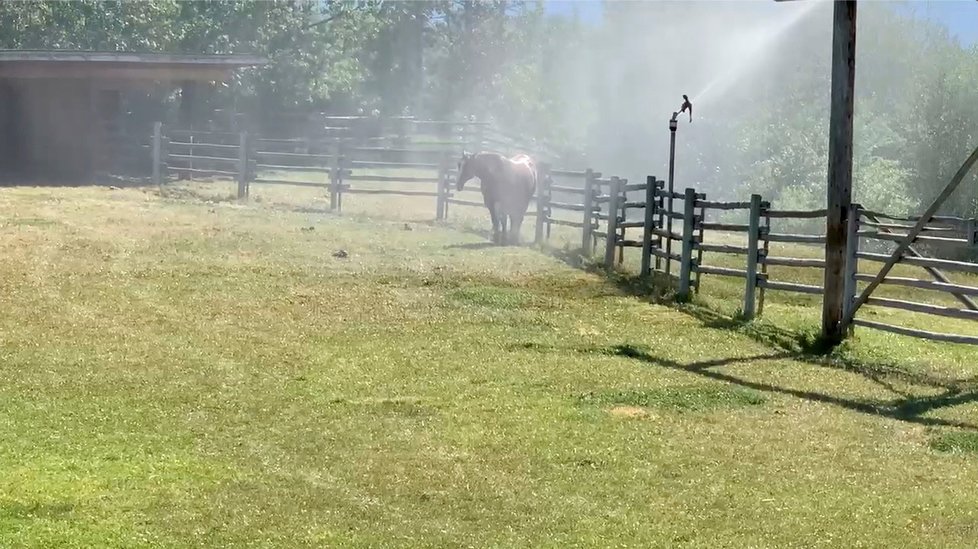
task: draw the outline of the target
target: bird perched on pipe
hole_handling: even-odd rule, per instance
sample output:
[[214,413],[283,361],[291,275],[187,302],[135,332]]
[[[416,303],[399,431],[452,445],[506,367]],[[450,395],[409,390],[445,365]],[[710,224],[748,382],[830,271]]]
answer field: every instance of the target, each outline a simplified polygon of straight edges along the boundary
[[684,113],[688,108],[689,114],[689,121],[691,124],[692,118],[692,104],[689,100],[687,95],[684,94],[683,97],[684,101],[679,112],[680,113]]

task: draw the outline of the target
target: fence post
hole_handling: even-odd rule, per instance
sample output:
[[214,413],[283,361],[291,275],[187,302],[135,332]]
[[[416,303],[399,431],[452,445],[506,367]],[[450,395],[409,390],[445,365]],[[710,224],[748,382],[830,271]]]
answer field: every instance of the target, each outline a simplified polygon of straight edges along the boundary
[[[703,225],[706,221],[706,207],[701,205],[699,212],[697,227],[697,243],[702,244],[705,238],[705,230]],[[697,268],[695,275],[695,280],[692,287],[695,293],[699,295],[702,275],[701,271]],[[695,265],[702,265],[703,251],[702,247],[697,245]],[[696,199],[706,201],[706,193],[698,193]]]
[[617,246],[618,217],[619,201],[621,182],[618,177],[613,176],[610,181],[608,203],[606,233],[605,266],[606,270],[610,271],[613,269],[615,260],[615,253]]
[[162,142],[162,122],[154,122],[153,126],[152,145],[152,179],[154,185],[161,185],[162,181],[161,172]]
[[338,206],[337,200],[338,196],[338,188],[340,184],[340,177],[339,146],[338,141],[334,141],[330,147],[331,157],[330,184],[329,188],[330,196],[330,209],[334,212]]
[[586,170],[584,186],[584,194],[583,205],[584,209],[583,216],[582,239],[582,254],[590,257],[592,248],[593,213],[594,201],[593,203],[594,173],[590,168]]
[[394,143],[396,148],[406,148],[408,131],[407,130],[407,119],[402,116],[396,118],[396,132],[394,138]]
[[[692,256],[694,240],[695,220],[695,207],[696,193],[694,188],[687,188],[685,191],[684,201],[683,230],[681,260],[680,265],[679,288],[678,296],[680,300],[685,300],[689,298],[690,293],[692,266]],[[668,257],[665,264],[669,265]]]
[[652,232],[655,219],[655,195],[656,177],[651,175],[646,178],[645,199],[645,205],[643,229],[642,252],[641,267],[640,276],[645,277],[651,275],[652,239]]
[[757,194],[751,194],[748,227],[748,246],[745,291],[744,296],[743,317],[748,320],[753,319],[756,313],[756,303],[755,299],[758,277],[758,246],[760,239],[760,223],[762,200],[761,196]]
[[338,174],[336,191],[337,193],[337,211],[342,213],[342,205],[344,185],[344,180],[346,173],[346,159],[341,149],[341,153],[337,158]]
[[[849,319],[856,298],[858,265],[858,257],[859,239],[858,232],[863,208],[858,204],[853,203],[847,225],[846,253],[843,308],[843,319]],[[852,327],[851,323],[841,328],[851,331]]]
[[[762,249],[760,253],[761,264],[760,269],[759,280],[767,280],[768,263],[764,260],[768,257],[770,249],[770,242],[767,236],[770,232],[771,222],[771,218],[767,213],[770,208],[770,203],[766,201],[762,201],[761,206],[761,214],[764,219],[764,226],[759,229],[764,236]],[[765,289],[762,285],[758,291],[758,298],[757,315],[759,316],[763,314],[765,299]]]
[[[627,220],[627,210],[626,206],[627,200],[627,192],[625,189],[628,183],[628,179],[621,179],[618,201],[620,212],[620,220],[623,225]],[[625,241],[626,233],[626,228],[619,225],[618,232],[618,242],[621,243]],[[624,258],[624,245],[620,245],[618,248],[618,265],[623,264]]]
[[239,133],[239,146],[238,169],[238,189],[237,193],[238,199],[247,198],[248,163],[247,132],[243,131]]
[[548,173],[546,193],[546,207],[547,205],[545,224],[545,239],[549,241],[551,237],[552,227],[552,208],[549,206],[552,201],[552,188],[553,180],[549,165],[548,166]]
[[537,175],[536,202],[536,207],[537,213],[535,231],[535,243],[539,244],[543,242],[545,225],[549,217],[549,206],[550,166],[545,163],[540,163]]
[[[663,215],[664,209],[664,205],[661,193],[665,185],[665,181],[657,181],[654,193],[655,197],[654,201],[657,215],[656,225],[655,227],[660,231],[664,230],[664,219]],[[661,270],[661,264],[662,258],[660,253],[655,256],[655,270]],[[661,232],[656,236],[657,245],[656,247],[661,253],[663,250]]]
[[436,209],[436,220],[445,220],[447,211],[445,207],[446,203],[449,180],[449,170],[450,162],[447,153],[441,156],[438,175]]

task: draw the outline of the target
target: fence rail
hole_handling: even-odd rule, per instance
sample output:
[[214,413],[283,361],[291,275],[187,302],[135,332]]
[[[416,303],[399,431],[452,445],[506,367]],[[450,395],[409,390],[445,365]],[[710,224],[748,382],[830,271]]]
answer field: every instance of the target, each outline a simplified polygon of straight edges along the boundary
[[[691,188],[678,192],[666,189],[665,182],[651,175],[641,184],[593,170],[557,169],[542,161],[539,166],[534,208],[525,215],[534,219],[536,243],[550,239],[554,226],[578,231],[583,255],[598,255],[607,270],[623,263],[626,249],[640,249],[642,277],[662,272],[675,283],[681,298],[701,290],[703,276],[734,278],[744,281],[743,315],[749,319],[762,313],[767,291],[822,295],[823,287],[771,276],[791,276],[792,269],[825,269],[824,258],[791,257],[791,253],[772,254],[772,245],[823,246],[825,235],[771,231],[772,220],[812,220],[826,217],[827,210],[776,210],[756,194],[747,201],[716,201]],[[443,148],[420,148],[418,144],[379,140],[392,146],[353,144],[344,139],[265,137],[219,132],[164,131],[156,127],[152,143],[153,166],[158,182],[167,173],[180,177],[221,176],[236,179],[240,198],[248,196],[250,184],[306,187],[324,190],[329,195],[331,210],[342,211],[344,195],[386,195],[434,199],[435,219],[448,219],[450,207],[485,208],[474,181],[463,191],[454,190],[456,148],[444,140],[424,144]],[[870,296],[866,305],[961,320],[978,320],[978,307],[970,297],[978,295],[978,287],[950,280],[942,270],[978,276],[978,263],[926,257],[910,247],[899,263],[925,270],[933,279],[887,276],[880,281],[885,285],[955,296],[964,305],[962,309],[922,301]],[[905,240],[920,218],[869,211],[856,207],[848,236],[851,272],[847,273],[847,300],[854,300],[857,284],[875,281],[875,276],[858,272],[857,262],[886,263],[891,256],[863,246],[864,242],[888,245]],[[972,219],[933,215],[913,242],[947,246],[974,246],[978,241],[978,223]],[[943,334],[858,319],[857,326],[944,341],[977,343],[978,336]],[[452,122],[414,122],[431,127],[448,127]],[[468,130],[479,132],[480,125],[467,125]]]

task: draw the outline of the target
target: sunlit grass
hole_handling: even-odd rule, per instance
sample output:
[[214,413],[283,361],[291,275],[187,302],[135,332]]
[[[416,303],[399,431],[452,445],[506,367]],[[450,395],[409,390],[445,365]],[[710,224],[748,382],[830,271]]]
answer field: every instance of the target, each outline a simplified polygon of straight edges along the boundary
[[[978,428],[974,349],[934,344],[864,330],[828,358],[809,354],[798,336],[818,323],[813,303],[769,294],[763,318],[745,325],[730,317],[739,305],[738,280],[704,279],[702,294],[689,306],[658,305],[620,280],[582,270],[535,248],[487,246],[485,213],[479,208],[453,208],[446,223],[434,223],[435,201],[350,195],[341,215],[331,214],[323,190],[254,186],[248,204],[229,199],[235,185],[217,181],[146,190],[0,188],[0,377],[0,440],[0,547],[602,547],[967,546],[974,541],[977,473],[972,436]],[[573,250],[580,233],[554,227],[553,248]]]

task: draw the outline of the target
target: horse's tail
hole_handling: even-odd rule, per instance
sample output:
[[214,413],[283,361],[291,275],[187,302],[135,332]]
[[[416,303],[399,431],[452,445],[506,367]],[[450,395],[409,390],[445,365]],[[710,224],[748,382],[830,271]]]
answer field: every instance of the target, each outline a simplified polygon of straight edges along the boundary
[[539,174],[538,167],[533,158],[528,155],[524,155],[526,159],[526,163],[530,176],[530,184],[528,190],[531,196],[535,194],[539,181]]

